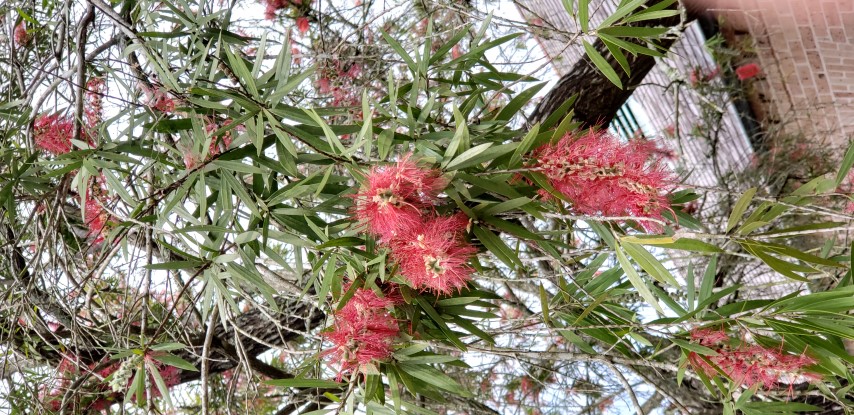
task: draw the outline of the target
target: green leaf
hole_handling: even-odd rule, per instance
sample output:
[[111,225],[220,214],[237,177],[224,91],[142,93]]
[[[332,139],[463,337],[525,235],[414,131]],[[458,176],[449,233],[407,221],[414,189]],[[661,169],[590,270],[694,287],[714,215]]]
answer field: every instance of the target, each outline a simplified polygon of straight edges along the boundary
[[345,384],[333,381],[318,379],[292,378],[288,379],[276,379],[264,380],[263,383],[269,385],[279,387],[302,388],[342,388],[347,385]]
[[621,267],[632,285],[646,302],[662,315],[665,313],[652,293],[646,285],[646,284],[634,268],[619,245],[618,244],[614,246],[616,254]]
[[729,233],[738,223],[747,209],[757,190],[755,187],[747,190],[739,199],[735,204],[727,222],[726,232]]
[[472,148],[461,154],[448,164],[446,168],[447,171],[464,169],[470,167],[498,158],[516,149],[517,143],[504,144],[492,146],[492,143],[485,143]]
[[578,11],[578,21],[581,28],[582,32],[589,32],[589,0],[579,0]]
[[547,83],[543,82],[532,86],[519,93],[496,115],[495,120],[509,120],[518,113],[520,109],[524,107]]
[[175,342],[169,342],[167,343],[162,343],[151,347],[151,350],[158,351],[168,351],[180,349],[186,349],[187,346],[181,343]]
[[680,285],[672,275],[661,263],[661,262],[641,246],[624,242],[622,246],[626,253],[646,271],[651,276],[661,283],[668,284],[675,287]]
[[191,269],[196,268],[202,265],[201,263],[193,261],[173,261],[164,263],[152,264],[145,265],[144,268],[150,270],[174,270]]
[[712,296],[712,293],[716,276],[717,266],[717,257],[716,255],[711,258],[707,267],[703,275],[703,279],[702,280],[698,298],[698,302],[702,303]]
[[694,343],[674,338],[670,340],[679,346],[684,349],[703,355],[717,355],[718,353],[712,349]]
[[161,395],[165,400],[168,407],[172,407],[174,406],[170,398],[169,389],[165,383],[157,367],[152,364],[149,366],[150,372],[155,384],[159,391]]
[[602,73],[608,79],[619,88],[623,88],[620,78],[604,57],[587,41],[583,40],[583,45],[586,53],[593,63]]
[[546,325],[551,325],[550,319],[548,294],[543,285],[540,283],[539,290],[539,295],[543,318]]
[[745,243],[739,243],[745,250],[758,258],[772,269],[785,276],[795,280],[805,282],[809,281],[808,279],[796,273],[797,272],[816,272],[818,271],[810,267],[806,267],[788,262],[777,258],[767,253],[762,247]]
[[631,72],[629,64],[625,55],[615,43],[608,41],[600,34],[600,38],[606,46],[609,51],[614,58],[627,75],[631,75]]
[[160,362],[183,370],[192,371],[196,372],[198,370],[194,365],[180,357],[165,352],[152,355],[152,359],[156,360]]
[[509,248],[499,236],[495,235],[492,231],[484,229],[479,226],[473,226],[472,229],[475,234],[478,238],[488,250],[506,265],[512,269],[516,269],[516,267],[525,267],[514,251]]
[[841,163],[840,168],[836,176],[835,183],[837,187],[843,183],[854,163],[854,141],[851,141]]
[[447,325],[444,320],[430,304],[427,300],[419,296],[420,297],[416,297],[416,301],[419,305],[427,314],[439,327],[443,333],[447,336],[449,341],[458,347],[461,351],[466,351],[467,347]]
[[435,368],[425,365],[411,364],[404,362],[398,363],[398,368],[407,374],[417,379],[424,381],[429,385],[455,393],[465,397],[471,397],[472,393],[461,387],[458,383],[448,376]]
[[383,38],[395,51],[404,61],[410,70],[413,75],[417,74],[418,69],[416,62],[412,58],[394,38],[389,35],[383,30],[381,31],[381,35]]
[[598,30],[598,34],[605,34],[616,37],[633,38],[637,39],[642,38],[652,38],[657,37],[667,32],[668,28],[664,27],[629,26],[614,26],[612,27],[603,28]]
[[655,10],[657,11],[645,12],[640,12],[626,18],[622,22],[629,23],[633,23],[643,21],[653,20],[657,20],[678,15],[681,12],[678,10]]
[[750,402],[746,402],[742,407],[742,409],[759,411],[756,413],[763,414],[781,413],[784,414],[795,414],[799,412],[814,412],[821,411],[822,408],[809,404],[794,402],[770,402],[752,401]]
[[649,0],[633,0],[631,1],[620,5],[615,12],[603,20],[599,27],[600,31],[610,26],[639,7]]
[[536,139],[539,132],[540,124],[536,123],[521,141],[511,157],[508,167],[511,169],[521,166],[522,158],[532,147]]

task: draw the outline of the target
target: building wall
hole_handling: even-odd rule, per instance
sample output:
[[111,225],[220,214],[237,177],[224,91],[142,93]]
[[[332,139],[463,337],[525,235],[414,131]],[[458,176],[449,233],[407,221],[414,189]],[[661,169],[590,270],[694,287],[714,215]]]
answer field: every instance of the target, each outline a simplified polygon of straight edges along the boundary
[[803,136],[813,143],[843,147],[854,132],[854,0],[688,0],[698,6],[713,11],[741,44],[753,48],[755,60],[763,69],[763,77],[756,84],[756,98],[761,111],[767,109],[764,121],[769,128],[780,127],[786,132]]

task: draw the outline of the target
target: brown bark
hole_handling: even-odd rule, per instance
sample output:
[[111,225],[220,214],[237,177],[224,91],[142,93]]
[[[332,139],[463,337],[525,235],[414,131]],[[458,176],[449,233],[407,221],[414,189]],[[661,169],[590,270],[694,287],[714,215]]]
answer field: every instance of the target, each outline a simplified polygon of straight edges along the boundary
[[[617,73],[623,86],[622,90],[605,77],[595,66],[587,55],[577,62],[573,66],[558,82],[555,86],[540,102],[529,117],[530,124],[543,121],[552,114],[569,98],[578,93],[578,98],[574,106],[574,118],[581,123],[583,128],[595,126],[607,126],[613,119],[620,108],[643,80],[656,63],[655,58],[647,55],[626,55],[631,74],[626,73],[608,51],[606,46],[602,41],[597,39],[593,46],[608,62]],[[674,26],[679,23],[679,15],[667,18],[641,22],[643,27],[665,27]],[[676,42],[677,38],[665,38],[658,42],[659,49],[666,51]],[[648,0],[645,5],[651,6],[660,2],[660,0]]]

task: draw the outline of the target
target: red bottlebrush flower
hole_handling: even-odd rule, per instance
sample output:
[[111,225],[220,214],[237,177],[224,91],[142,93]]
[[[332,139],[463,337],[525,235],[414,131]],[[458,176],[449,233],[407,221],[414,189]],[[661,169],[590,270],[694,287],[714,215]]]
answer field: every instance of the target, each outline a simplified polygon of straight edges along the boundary
[[399,333],[399,325],[388,309],[398,302],[397,298],[390,296],[381,299],[374,291],[364,288],[360,288],[343,308],[335,313],[335,322],[332,330],[323,336],[333,343],[333,347],[322,352],[321,355],[328,358],[330,362],[340,364],[338,378],[339,382],[344,374],[358,371],[364,373],[375,372],[377,363],[389,358],[393,351],[393,342]]
[[42,150],[55,155],[65,154],[71,151],[72,147],[71,140],[74,134],[74,123],[72,119],[68,117],[64,117],[57,114],[41,115],[36,118],[34,125],[34,137],[36,146]]
[[408,229],[391,241],[392,256],[400,265],[401,274],[416,288],[431,291],[438,294],[450,294],[465,287],[473,270],[467,263],[477,251],[462,239],[469,218],[459,214],[448,217],[431,218],[419,223],[419,226]]
[[142,88],[148,97],[147,105],[151,108],[159,112],[170,113],[174,111],[177,104],[176,100],[170,96],[169,92],[161,88],[159,88],[152,90],[146,87]]
[[89,230],[86,236],[94,238],[93,244],[97,244],[103,242],[105,238],[105,230],[109,217],[109,215],[102,205],[102,202],[91,196],[91,192],[87,192],[84,211],[84,220]]
[[343,73],[343,76],[348,78],[353,79],[357,78],[361,73],[362,69],[361,65],[358,63],[353,63],[346,72]]
[[[227,150],[233,140],[231,132],[230,130],[220,136],[212,137],[209,147],[208,158],[218,155]],[[206,133],[211,134],[221,127],[214,121],[206,122],[205,129]],[[229,119],[222,123],[223,127],[230,125],[233,121]]]
[[368,233],[378,236],[385,240],[389,240],[402,231],[419,225],[422,217],[421,209],[429,207],[446,183],[437,170],[421,168],[414,162],[410,160],[411,155],[406,155],[393,165],[373,167],[367,177],[367,182],[361,191],[354,195],[355,201],[354,215],[358,221],[364,224]]
[[307,33],[310,27],[308,18],[303,16],[296,19],[296,23],[298,30],[301,34],[303,34]]
[[327,94],[331,92],[331,82],[329,78],[324,76],[318,79],[318,92],[322,94]]
[[279,10],[284,9],[290,6],[290,2],[287,0],[265,0],[266,5],[265,10],[265,17],[269,20],[273,20],[276,16],[276,12]]
[[704,346],[712,346],[724,343],[728,341],[729,337],[722,329],[718,330],[706,329],[694,329],[689,333],[692,340]]
[[299,65],[301,64],[302,55],[300,50],[296,47],[292,47],[291,53],[293,60],[294,64]]
[[92,78],[87,82],[85,95],[87,104],[85,110],[85,116],[88,127],[94,129],[102,120],[102,114],[103,110],[102,97],[106,88],[106,84],[103,78]]
[[665,137],[675,137],[676,135],[676,125],[674,124],[670,124],[663,129]]
[[582,214],[612,216],[633,216],[648,231],[657,232],[662,229],[657,223],[642,220],[646,218],[662,219],[662,211],[669,208],[669,203],[662,191],[671,187],[672,175],[665,168],[658,151],[652,142],[641,140],[633,140],[626,144],[607,132],[591,130],[585,133],[569,133],[556,143],[544,145],[534,152],[535,162],[534,167],[543,173],[555,189],[572,201],[576,211]]
[[195,154],[192,150],[185,150],[183,153],[183,160],[186,168],[189,170],[193,169],[201,163],[199,156]]
[[742,344],[737,347],[732,347],[727,344],[729,337],[722,331],[704,329],[692,331],[691,336],[693,340],[705,346],[721,345],[716,351],[717,355],[710,355],[702,357],[695,352],[689,353],[688,360],[695,370],[704,374],[709,377],[717,376],[719,370],[736,383],[749,387],[761,384],[767,389],[772,389],[782,382],[792,383],[793,379],[803,375],[813,380],[819,375],[811,373],[803,373],[803,368],[816,363],[816,360],[804,354],[798,355],[787,354],[782,351],[756,345]]
[[754,63],[751,63],[739,66],[735,71],[738,79],[744,81],[755,77],[759,74],[761,70],[758,64]]
[[699,73],[700,69],[698,68],[694,68],[691,72],[689,76],[689,82],[692,86],[696,86],[699,84],[701,77]]
[[462,52],[459,43],[452,48],[451,53],[452,59],[456,59],[462,56]]
[[30,37],[25,24],[22,20],[14,29],[13,37],[15,44],[19,46],[24,46],[29,43]]

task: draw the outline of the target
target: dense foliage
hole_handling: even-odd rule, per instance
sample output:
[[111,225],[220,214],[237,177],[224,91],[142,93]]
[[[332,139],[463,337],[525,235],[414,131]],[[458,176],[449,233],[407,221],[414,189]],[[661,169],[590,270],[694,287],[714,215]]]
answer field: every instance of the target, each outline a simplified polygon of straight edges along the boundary
[[[327,4],[279,0],[265,3],[88,0],[5,4],[0,120],[0,225],[2,405],[13,412],[352,413],[542,414],[628,412],[768,414],[851,409],[853,296],[848,180],[854,149],[838,157],[831,172],[782,190],[772,186],[703,188],[688,185],[666,143],[580,127],[571,110],[578,95],[541,123],[529,125],[524,114],[545,84],[497,64],[530,30],[541,36],[557,29],[480,12],[485,5],[452,3]],[[629,67],[611,64],[589,43],[599,37],[619,64],[631,53],[658,54],[657,39],[678,35],[664,27],[635,27],[631,24],[680,14],[666,2],[622,1],[613,16],[591,29],[587,1],[563,1],[583,30],[573,36],[608,79]],[[713,215],[697,213],[697,202],[732,199]]]

